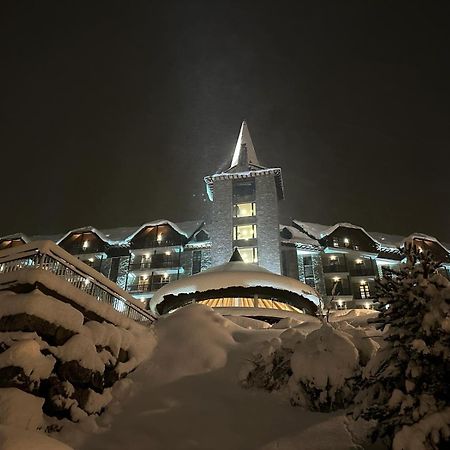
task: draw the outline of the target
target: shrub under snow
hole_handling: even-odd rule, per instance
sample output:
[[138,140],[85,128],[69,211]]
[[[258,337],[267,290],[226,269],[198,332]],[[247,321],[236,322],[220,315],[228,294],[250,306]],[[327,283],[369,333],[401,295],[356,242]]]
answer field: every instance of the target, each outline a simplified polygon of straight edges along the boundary
[[244,386],[275,390],[287,387],[291,401],[294,405],[300,405],[316,411],[330,411],[348,406],[353,399],[355,385],[360,377],[362,368],[377,348],[377,344],[366,335],[365,331],[342,323],[334,325],[324,323],[321,327],[305,335],[302,328],[289,328],[278,337],[264,344],[253,354],[252,360],[242,370],[241,379]]

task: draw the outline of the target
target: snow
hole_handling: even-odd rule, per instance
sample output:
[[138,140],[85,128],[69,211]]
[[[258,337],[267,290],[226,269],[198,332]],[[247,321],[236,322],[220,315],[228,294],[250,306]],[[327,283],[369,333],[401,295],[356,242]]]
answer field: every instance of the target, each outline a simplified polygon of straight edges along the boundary
[[51,350],[53,354],[63,361],[77,361],[82,367],[102,373],[104,372],[104,362],[97,351],[95,346],[91,340],[81,334],[78,334],[71,337],[64,345],[57,347],[52,347]]
[[18,427],[4,425],[0,425],[0,448],[3,450],[73,450],[73,448],[47,436],[41,433],[32,431],[28,431]]
[[259,320],[247,317],[235,316],[226,316],[227,319],[232,322],[244,328],[251,329],[266,329],[272,327],[269,323]]
[[395,436],[393,443],[393,450],[426,450],[430,448],[427,442],[431,436],[431,441],[438,442],[435,438],[440,435],[445,439],[450,439],[450,408],[447,408],[442,411],[427,415],[423,419],[411,426],[404,426]]
[[209,449],[220,450],[275,449],[348,450],[353,447],[344,414],[340,413],[329,414],[309,412],[299,407],[292,407],[282,393],[243,389],[239,384],[239,372],[254,350],[263,343],[295,329],[247,329],[223,317],[205,305],[192,304],[160,319],[154,326],[158,343],[153,354],[131,375],[114,386],[112,390],[113,399],[102,416],[88,418],[79,424],[67,424],[61,433],[53,435],[79,450],[121,450],[125,448],[162,450]]
[[317,305],[319,302],[318,294],[313,288],[295,279],[276,274],[254,264],[245,263],[240,261],[231,261],[223,265],[217,266],[195,275],[177,280],[170,283],[160,289],[155,293],[150,302],[150,306],[154,311],[157,304],[163,301],[164,296],[170,294],[174,295],[208,291],[220,288],[237,287],[268,287],[293,292],[306,298]]
[[299,342],[291,359],[291,367],[296,381],[302,381],[317,388],[324,390],[330,385],[330,395],[333,396],[339,388],[343,386],[346,380],[352,377],[359,367],[359,358],[358,351],[349,337],[343,333],[335,329],[330,325],[324,324],[321,328],[308,334],[305,340]]
[[0,355],[0,368],[13,366],[22,368],[26,376],[35,381],[48,378],[51,373],[55,363],[55,359],[50,355],[45,356],[41,353],[39,343],[31,339],[29,340],[22,340],[15,343]]
[[0,425],[11,425],[30,430],[35,430],[41,428],[44,422],[43,418],[42,407],[44,399],[30,394],[15,388],[0,388]]
[[[22,294],[17,294],[7,291],[1,293],[0,310],[0,317],[10,316],[24,313],[38,317],[72,331],[79,332],[83,324],[83,314],[71,306],[41,292],[37,290],[30,293]],[[44,274],[47,275],[46,271]]]
[[[49,289],[71,300],[82,307],[98,315],[108,321],[123,328],[133,330],[145,328],[133,320],[129,319],[117,311],[113,309],[111,305],[96,300],[96,298],[80,290],[51,272],[38,269],[23,269],[19,271],[2,274],[2,282],[5,284],[28,284],[41,283]],[[61,322],[61,326],[79,323],[81,314],[71,306],[36,291],[36,295],[42,295],[52,300],[56,308],[48,307],[37,309],[36,313],[43,314],[42,318],[50,317],[55,324]],[[10,309],[14,310],[14,301],[10,300]],[[14,294],[5,292],[4,295],[9,295],[14,296]],[[55,314],[57,310],[65,314]],[[116,285],[116,291],[120,291],[120,288]],[[32,306],[29,299],[27,306]],[[133,299],[133,303],[136,304],[138,300]],[[128,301],[129,294],[125,294]],[[16,294],[19,295],[31,295],[29,294]],[[97,275],[103,277],[103,275],[97,273]],[[39,308],[38,304],[35,308]],[[2,308],[3,301],[0,307]]]

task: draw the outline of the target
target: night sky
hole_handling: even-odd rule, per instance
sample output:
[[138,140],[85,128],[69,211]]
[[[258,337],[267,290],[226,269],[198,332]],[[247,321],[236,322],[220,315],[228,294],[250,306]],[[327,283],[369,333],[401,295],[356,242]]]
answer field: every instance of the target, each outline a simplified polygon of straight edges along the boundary
[[346,221],[364,226],[367,230],[406,235],[414,231],[425,232],[450,243],[449,173],[450,167],[450,2],[334,1],[173,1],[73,2],[44,0],[0,2],[0,147],[2,176],[0,235],[22,231],[29,234],[59,233],[85,224],[103,228],[138,225],[158,218],[180,221],[204,218],[208,209],[202,177],[218,170],[231,158],[241,121],[246,118],[261,164],[283,169],[286,197],[280,208],[283,222],[296,219],[327,224]]

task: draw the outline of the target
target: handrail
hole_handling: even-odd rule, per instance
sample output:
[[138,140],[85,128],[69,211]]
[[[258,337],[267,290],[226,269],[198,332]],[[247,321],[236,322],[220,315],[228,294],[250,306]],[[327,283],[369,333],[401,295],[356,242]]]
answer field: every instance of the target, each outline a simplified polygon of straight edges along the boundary
[[[54,253],[50,254],[42,251],[38,248],[34,248],[29,251],[20,253],[14,257],[0,258],[0,274],[7,273],[30,268],[43,270],[47,270],[68,282],[75,287],[102,302],[109,304],[119,313],[129,318],[138,322],[152,323],[155,319],[153,315],[141,308],[131,302],[81,269],[66,261],[62,258]],[[80,264],[85,264],[80,261]]]

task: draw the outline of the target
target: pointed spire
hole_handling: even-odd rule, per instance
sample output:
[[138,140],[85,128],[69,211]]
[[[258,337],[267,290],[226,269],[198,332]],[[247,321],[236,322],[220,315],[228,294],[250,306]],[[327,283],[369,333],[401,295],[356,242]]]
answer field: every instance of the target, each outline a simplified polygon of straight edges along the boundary
[[232,255],[230,259],[230,262],[243,262],[242,256],[241,256],[239,251],[237,247],[235,247]]
[[241,126],[239,135],[229,170],[234,168],[238,168],[240,170],[248,170],[251,166],[255,166],[260,167],[260,164],[258,160],[248,128],[246,121],[244,120]]

